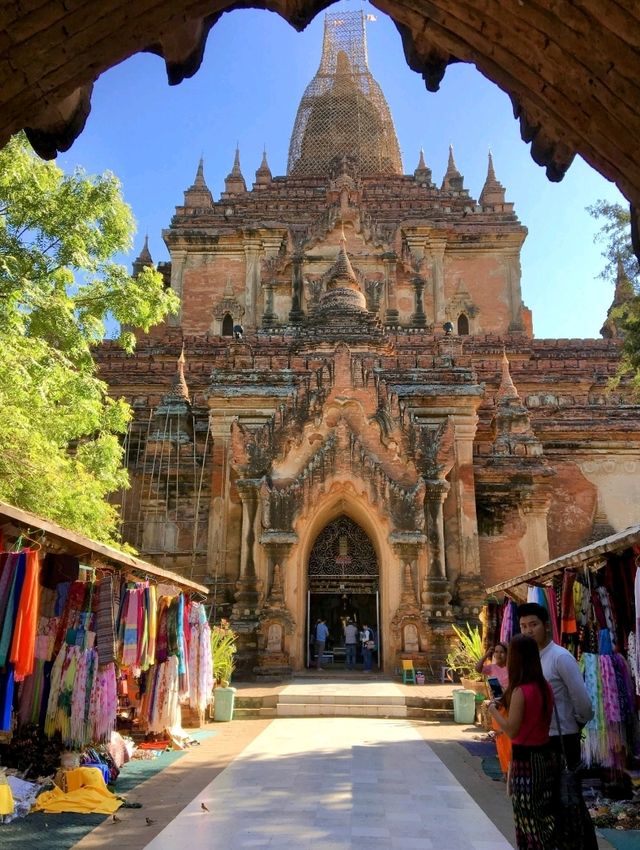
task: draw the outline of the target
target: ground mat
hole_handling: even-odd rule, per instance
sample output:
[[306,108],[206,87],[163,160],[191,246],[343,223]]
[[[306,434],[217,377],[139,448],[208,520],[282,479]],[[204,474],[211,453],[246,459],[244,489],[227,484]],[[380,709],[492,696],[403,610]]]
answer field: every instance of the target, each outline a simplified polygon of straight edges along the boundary
[[637,850],[640,846],[640,830],[620,830],[608,828],[598,828],[597,833],[606,839],[617,850]]
[[[41,812],[36,812],[5,825],[0,825],[0,847],[4,850],[23,850],[30,846],[47,848],[45,850],[69,850],[89,832],[105,820],[105,814],[80,814],[70,813],[48,814]],[[163,753],[153,760],[135,760],[126,764],[123,768],[114,787],[114,792],[119,795],[124,795],[183,756],[189,750],[173,750]],[[216,731],[202,730],[188,733],[194,740],[199,741],[216,735]]]
[[493,741],[461,741],[459,742],[471,755],[483,758],[497,755],[496,754],[496,747]]
[[498,759],[497,756],[482,757],[481,764],[483,772],[494,781],[503,781],[503,772]]

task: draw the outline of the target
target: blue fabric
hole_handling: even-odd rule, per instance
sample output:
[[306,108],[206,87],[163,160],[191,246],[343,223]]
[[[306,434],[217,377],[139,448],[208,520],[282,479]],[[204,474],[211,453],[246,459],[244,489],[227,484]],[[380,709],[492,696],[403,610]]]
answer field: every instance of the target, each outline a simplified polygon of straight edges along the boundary
[[598,636],[599,648],[599,655],[613,655],[613,649],[610,632],[608,628],[601,628]]
[[0,731],[10,731],[12,727],[11,720],[14,689],[14,682],[13,665],[9,665],[4,673],[0,673]]
[[345,664],[347,669],[352,669],[355,667],[356,659],[356,643],[349,643],[345,645]]
[[26,571],[26,552],[21,552],[17,563],[10,590],[2,631],[0,638],[0,668],[5,666],[9,655],[18,608]]
[[109,767],[105,764],[100,762],[90,762],[82,764],[82,767],[89,768],[94,768],[100,770],[102,774],[105,784],[109,784],[111,780]]

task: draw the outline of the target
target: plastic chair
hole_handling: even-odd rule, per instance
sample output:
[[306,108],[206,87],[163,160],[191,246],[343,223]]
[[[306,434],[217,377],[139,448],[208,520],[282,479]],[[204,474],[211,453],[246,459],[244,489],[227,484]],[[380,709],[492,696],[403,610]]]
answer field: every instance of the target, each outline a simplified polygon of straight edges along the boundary
[[414,684],[416,683],[415,676],[415,672],[412,660],[402,660],[402,676],[403,684],[413,683]]

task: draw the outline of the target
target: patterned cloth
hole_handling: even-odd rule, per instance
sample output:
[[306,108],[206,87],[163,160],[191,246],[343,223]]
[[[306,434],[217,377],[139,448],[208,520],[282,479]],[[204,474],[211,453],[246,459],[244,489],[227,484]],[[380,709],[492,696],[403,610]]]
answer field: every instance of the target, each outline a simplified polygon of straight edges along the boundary
[[553,807],[553,762],[549,746],[529,747],[514,744],[512,748],[512,758],[509,776],[509,788],[515,821],[516,843],[518,850],[554,850],[555,846],[554,834],[555,830]]

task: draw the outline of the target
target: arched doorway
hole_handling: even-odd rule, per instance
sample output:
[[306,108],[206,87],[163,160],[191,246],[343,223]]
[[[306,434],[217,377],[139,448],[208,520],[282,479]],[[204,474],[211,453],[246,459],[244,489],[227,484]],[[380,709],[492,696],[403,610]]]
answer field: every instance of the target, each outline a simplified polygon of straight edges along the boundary
[[[353,621],[360,631],[365,625],[373,630],[375,639],[374,666],[380,666],[381,660],[379,617],[379,563],[373,543],[360,525],[346,515],[341,515],[325,526],[316,539],[310,552],[308,564],[307,633],[310,637],[307,653],[307,664],[313,663],[313,636],[315,624],[319,618],[325,618],[329,631],[324,663],[339,669],[344,666],[345,654],[344,628],[349,620]],[[357,666],[361,666],[362,660],[361,647],[358,643]]]

